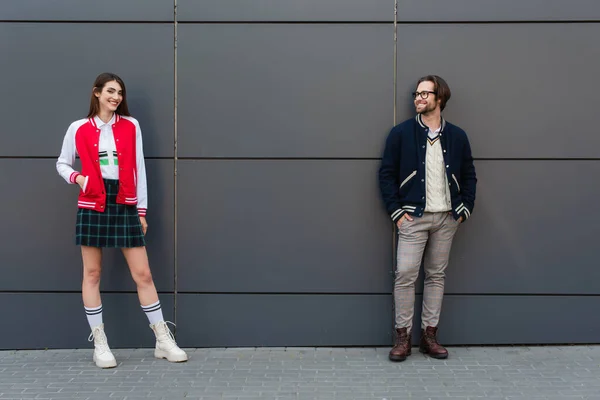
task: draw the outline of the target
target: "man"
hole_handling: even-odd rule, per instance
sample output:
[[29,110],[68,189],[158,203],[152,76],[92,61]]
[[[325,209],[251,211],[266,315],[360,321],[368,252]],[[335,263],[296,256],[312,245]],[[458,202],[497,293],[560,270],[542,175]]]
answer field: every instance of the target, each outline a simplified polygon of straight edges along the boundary
[[404,361],[411,353],[411,337],[415,295],[415,286],[423,256],[425,276],[422,313],[420,351],[438,359],[447,359],[448,351],[437,342],[437,331],[443,296],[445,274],[453,238],[460,224],[471,216],[474,206],[477,180],[469,143],[466,133],[460,128],[445,121],[441,114],[451,96],[450,88],[440,76],[430,75],[419,79],[413,97],[417,116],[393,127],[387,139],[379,173],[380,188],[387,211],[398,228],[397,266],[394,288],[396,341],[389,355],[391,361]]

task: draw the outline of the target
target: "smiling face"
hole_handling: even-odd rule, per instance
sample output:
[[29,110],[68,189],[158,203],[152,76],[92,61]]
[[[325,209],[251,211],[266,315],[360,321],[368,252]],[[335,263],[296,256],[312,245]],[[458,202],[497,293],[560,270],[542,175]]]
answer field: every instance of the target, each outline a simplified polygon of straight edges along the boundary
[[125,84],[121,78],[115,74],[107,72],[98,75],[93,84],[90,99],[90,104],[87,118],[92,118],[99,115],[110,118],[113,113],[123,116],[130,116],[127,101],[127,92]]
[[415,92],[414,103],[415,109],[418,114],[423,114],[425,115],[436,111],[440,106],[440,100],[436,93],[435,86],[434,82],[430,81],[424,81],[419,84]]
[[102,87],[100,91],[97,89],[94,90],[94,94],[98,101],[100,113],[114,113],[117,109],[123,100],[123,90],[121,86],[117,81],[113,80],[108,82]]

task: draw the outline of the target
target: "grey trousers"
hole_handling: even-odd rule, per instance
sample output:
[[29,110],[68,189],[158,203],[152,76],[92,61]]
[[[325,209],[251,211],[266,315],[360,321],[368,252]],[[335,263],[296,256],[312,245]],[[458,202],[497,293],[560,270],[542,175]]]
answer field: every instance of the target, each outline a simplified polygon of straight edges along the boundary
[[408,332],[411,332],[414,314],[415,286],[421,264],[424,256],[424,267],[425,277],[421,328],[423,329],[429,326],[437,327],[441,311],[444,290],[445,276],[445,270],[447,266],[453,238],[460,224],[454,217],[446,212],[438,213],[424,213],[423,217],[413,217],[413,221],[404,220],[399,230],[396,274],[394,288],[395,312],[395,324],[396,328],[408,327]]

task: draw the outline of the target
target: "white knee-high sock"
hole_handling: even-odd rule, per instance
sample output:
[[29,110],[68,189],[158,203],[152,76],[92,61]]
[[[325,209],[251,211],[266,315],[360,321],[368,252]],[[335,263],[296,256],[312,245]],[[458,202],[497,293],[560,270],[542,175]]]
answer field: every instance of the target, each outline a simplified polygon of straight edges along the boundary
[[164,320],[160,303],[160,301],[156,301],[158,302],[148,305],[144,306],[144,305],[141,306],[143,310],[148,318],[149,322],[153,325],[160,321]]
[[86,313],[87,319],[91,329],[93,330],[93,328],[103,323],[103,319],[102,314],[103,308],[101,304],[100,306],[92,308],[84,307]]

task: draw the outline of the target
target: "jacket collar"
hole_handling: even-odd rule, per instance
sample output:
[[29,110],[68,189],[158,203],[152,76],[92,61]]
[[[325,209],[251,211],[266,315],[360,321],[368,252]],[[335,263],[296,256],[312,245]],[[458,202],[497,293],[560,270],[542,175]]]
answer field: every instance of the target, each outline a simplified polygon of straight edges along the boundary
[[[423,123],[421,114],[417,114],[417,115],[415,118],[419,125],[423,128],[429,129],[428,128],[424,123]],[[441,118],[441,122],[439,132],[442,133],[446,125],[446,122],[442,115]]]

